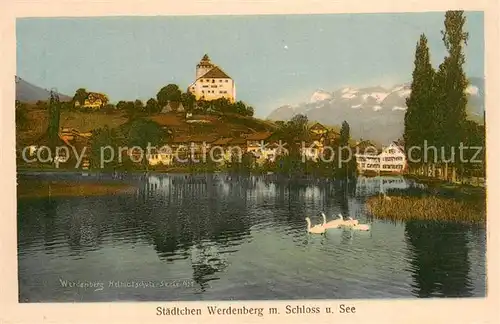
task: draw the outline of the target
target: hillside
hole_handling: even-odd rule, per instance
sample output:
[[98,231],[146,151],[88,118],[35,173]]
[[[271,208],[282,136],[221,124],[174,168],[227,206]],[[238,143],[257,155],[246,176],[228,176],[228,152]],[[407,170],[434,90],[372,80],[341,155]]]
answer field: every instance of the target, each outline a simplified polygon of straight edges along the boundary
[[[16,76],[15,78],[16,86],[16,100],[26,103],[34,103],[39,100],[43,101],[47,100],[50,96],[50,91],[46,89],[41,88],[30,83],[21,78]],[[72,97],[59,93],[60,101],[68,101],[72,99]]]
[[[209,135],[219,137],[239,137],[239,135],[275,129],[275,125],[269,122],[250,117],[235,115],[195,115],[187,120],[183,114],[168,113],[148,116],[142,118],[153,120],[161,126],[169,130],[176,136],[196,135],[200,136]],[[81,132],[88,132],[94,129],[102,128],[106,125],[111,128],[115,128],[126,123],[128,120],[121,112],[117,112],[110,114],[99,112],[88,113],[75,111],[61,111],[60,128],[74,128]],[[28,121],[25,128],[17,130],[16,139],[18,147],[29,145],[38,139],[46,131],[48,124],[48,114],[47,110],[37,109],[35,105],[30,105],[28,113]]]

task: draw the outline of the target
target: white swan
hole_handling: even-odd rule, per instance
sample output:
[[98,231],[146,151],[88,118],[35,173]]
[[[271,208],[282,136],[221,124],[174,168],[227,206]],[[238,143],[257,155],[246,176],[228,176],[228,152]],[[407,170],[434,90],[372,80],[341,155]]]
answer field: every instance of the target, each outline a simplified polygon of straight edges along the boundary
[[368,231],[370,230],[370,226],[367,224],[358,224],[350,227],[352,228],[351,229],[355,230],[364,231]]
[[318,225],[311,226],[311,222],[309,217],[306,217],[305,219],[306,221],[308,226],[307,227],[308,232],[314,234],[323,234],[325,231],[325,227],[321,225],[318,224]]
[[326,228],[337,228],[343,224],[343,220],[342,218],[333,220],[328,222],[326,222],[326,216],[322,211],[323,222],[322,226]]
[[359,221],[357,220],[355,220],[350,217],[347,218],[347,220],[344,220],[342,215],[340,213],[339,216],[342,219],[344,227],[345,226],[355,226],[359,224]]
[[340,214],[338,214],[338,216],[341,222],[340,226],[346,227],[350,227],[358,224],[359,222],[356,220],[354,220],[351,218],[349,216],[347,220],[344,220],[344,217]]

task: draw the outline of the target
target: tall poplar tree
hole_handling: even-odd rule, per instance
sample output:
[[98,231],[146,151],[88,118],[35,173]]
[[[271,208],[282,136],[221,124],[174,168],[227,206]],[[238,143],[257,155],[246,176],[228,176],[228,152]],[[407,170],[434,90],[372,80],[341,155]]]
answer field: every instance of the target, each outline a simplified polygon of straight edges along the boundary
[[54,90],[50,90],[49,108],[49,115],[48,136],[51,147],[55,146],[58,140],[59,133],[60,115],[60,107],[61,105],[58,93]]
[[356,171],[356,161],[352,151],[351,152],[350,159],[347,150],[351,146],[349,145],[350,139],[350,126],[347,121],[343,121],[340,132],[339,141],[339,159],[341,159],[342,163],[336,164],[340,167],[337,171],[337,175],[341,178],[350,178],[354,176]]
[[[466,19],[463,11],[447,11],[445,15],[445,28],[442,32],[442,39],[447,50],[448,54],[439,68],[436,78],[436,121],[440,127],[438,134],[438,144],[445,149],[446,154],[445,161],[449,159],[451,155],[451,149],[454,148],[455,152],[455,160],[451,163],[453,167],[453,175],[458,162],[458,150],[459,144],[465,139],[467,95],[465,91],[468,85],[468,81],[463,68],[465,61],[463,50],[467,42],[469,35],[463,29]],[[446,178],[448,171],[448,162],[446,162]]]
[[[436,130],[434,104],[434,91],[433,91],[435,72],[431,64],[428,44],[425,34],[422,34],[416,47],[414,64],[413,77],[411,85],[411,95],[406,99],[407,110],[405,114],[404,142],[406,150],[409,151],[411,147],[420,147],[422,150],[412,150],[411,155],[412,159],[419,160],[423,159],[423,149],[424,141],[427,141],[428,145],[433,145],[435,142],[435,132]],[[425,161],[417,162],[409,161],[412,167],[420,166]],[[429,156],[430,161],[426,162],[431,162],[434,156]]]

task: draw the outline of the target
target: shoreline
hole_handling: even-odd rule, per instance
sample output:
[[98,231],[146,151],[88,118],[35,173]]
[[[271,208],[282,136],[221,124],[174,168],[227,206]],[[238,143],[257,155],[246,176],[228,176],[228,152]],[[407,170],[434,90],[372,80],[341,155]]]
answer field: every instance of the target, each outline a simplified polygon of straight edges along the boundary
[[18,181],[16,193],[18,199],[61,197],[80,197],[103,196],[112,195],[129,194],[135,191],[135,187],[133,185],[124,183],[90,183],[80,182],[78,183],[65,181],[37,180],[27,180],[30,182],[29,186],[23,186],[22,181]]

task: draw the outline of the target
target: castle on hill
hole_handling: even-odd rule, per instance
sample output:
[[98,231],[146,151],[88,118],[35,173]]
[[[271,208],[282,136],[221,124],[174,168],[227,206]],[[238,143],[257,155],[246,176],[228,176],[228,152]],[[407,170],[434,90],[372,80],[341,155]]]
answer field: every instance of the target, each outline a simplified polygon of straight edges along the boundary
[[206,53],[196,67],[196,77],[194,82],[189,86],[188,91],[192,93],[196,98],[196,100],[205,100],[209,101],[221,98],[227,98],[232,103],[234,103],[236,99],[236,90],[234,80],[229,76],[218,66],[212,63]]

